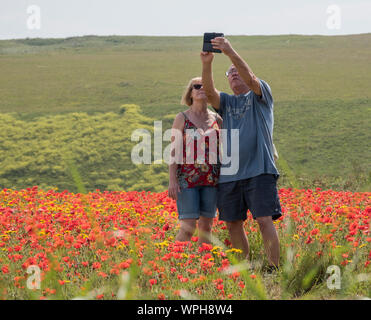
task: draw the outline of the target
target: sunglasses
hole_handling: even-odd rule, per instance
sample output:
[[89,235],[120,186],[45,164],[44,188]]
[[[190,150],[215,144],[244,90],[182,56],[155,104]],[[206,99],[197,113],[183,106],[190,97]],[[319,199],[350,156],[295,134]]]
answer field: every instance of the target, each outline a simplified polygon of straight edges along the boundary
[[202,88],[201,87],[204,85],[200,84],[193,84],[192,88],[193,86],[193,90],[194,89],[198,90]]

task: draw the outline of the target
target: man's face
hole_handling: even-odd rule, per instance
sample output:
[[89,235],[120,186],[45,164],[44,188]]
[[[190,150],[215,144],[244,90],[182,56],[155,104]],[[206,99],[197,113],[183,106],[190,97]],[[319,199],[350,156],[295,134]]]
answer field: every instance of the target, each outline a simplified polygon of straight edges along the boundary
[[245,82],[243,81],[234,65],[231,65],[226,74],[227,74],[228,79],[231,89],[234,90],[234,88],[240,87],[242,85],[246,86]]

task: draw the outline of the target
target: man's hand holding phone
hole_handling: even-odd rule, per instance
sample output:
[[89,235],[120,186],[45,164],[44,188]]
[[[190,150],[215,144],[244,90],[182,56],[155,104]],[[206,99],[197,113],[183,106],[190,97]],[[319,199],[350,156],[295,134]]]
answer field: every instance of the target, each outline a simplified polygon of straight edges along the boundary
[[212,47],[221,51],[226,55],[228,56],[234,52],[234,51],[230,43],[226,38],[222,37],[217,37],[213,39],[211,39],[211,41]]
[[221,51],[217,49],[213,48],[211,41],[213,39],[217,37],[224,37],[224,34],[222,33],[217,33],[213,32],[215,33],[204,33],[203,43],[203,47],[202,51],[207,52],[214,52],[221,53]]
[[203,50],[201,51],[205,52],[212,53],[212,52],[223,53],[228,56],[234,53],[234,51],[229,41],[225,38],[223,33],[204,33]]

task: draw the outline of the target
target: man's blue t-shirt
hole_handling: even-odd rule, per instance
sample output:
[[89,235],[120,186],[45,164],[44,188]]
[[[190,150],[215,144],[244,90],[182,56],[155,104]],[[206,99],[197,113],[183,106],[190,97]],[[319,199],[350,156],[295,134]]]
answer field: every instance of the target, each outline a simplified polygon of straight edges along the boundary
[[226,150],[230,157],[231,155],[231,129],[240,129],[237,133],[239,140],[239,151],[237,146],[233,145],[234,153],[239,158],[238,165],[238,172],[232,174],[222,167],[231,167],[231,164],[222,164],[219,183],[236,181],[257,176],[261,174],[268,173],[279,175],[273,156],[273,127],[274,123],[273,112],[273,100],[270,87],[265,81],[260,79],[262,97],[260,97],[251,90],[247,93],[236,96],[220,92],[220,106],[219,110],[214,109],[223,119],[223,129],[227,129],[227,151],[223,146],[223,157]]

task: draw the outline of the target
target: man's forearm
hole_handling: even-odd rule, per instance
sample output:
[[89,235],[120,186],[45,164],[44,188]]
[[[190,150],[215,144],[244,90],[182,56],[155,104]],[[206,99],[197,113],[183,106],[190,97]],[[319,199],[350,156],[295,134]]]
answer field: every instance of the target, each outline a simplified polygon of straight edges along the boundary
[[251,85],[255,80],[256,82],[256,77],[253,72],[251,68],[248,65],[238,54],[235,50],[232,50],[232,52],[228,54],[228,56],[233,64],[236,68],[241,77],[246,83],[248,85],[251,87]]

